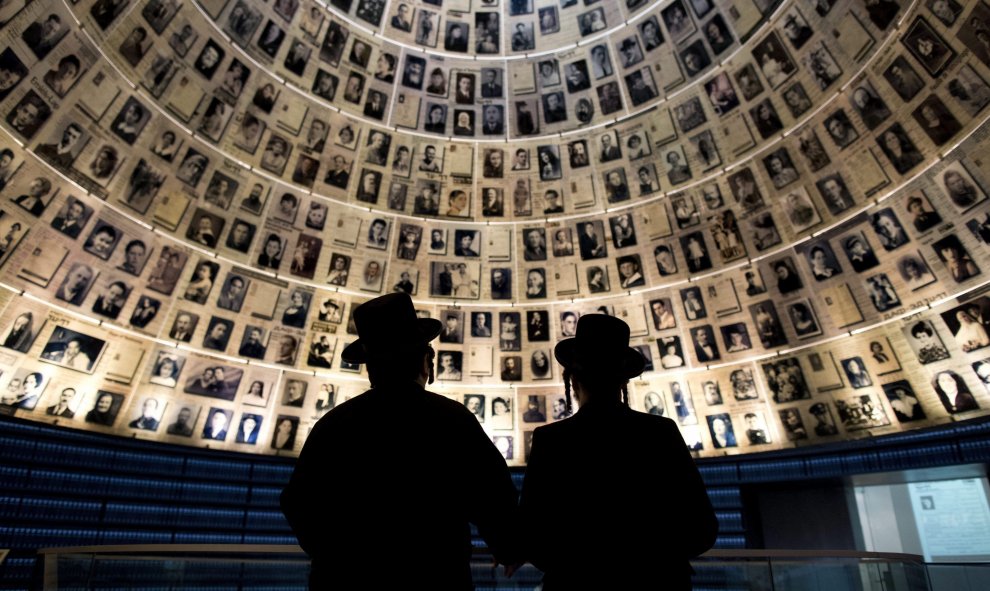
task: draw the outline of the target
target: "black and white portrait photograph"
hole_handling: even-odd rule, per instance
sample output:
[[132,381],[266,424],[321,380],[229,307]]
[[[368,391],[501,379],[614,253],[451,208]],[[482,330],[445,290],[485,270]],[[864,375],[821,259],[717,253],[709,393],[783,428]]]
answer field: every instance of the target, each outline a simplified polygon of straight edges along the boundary
[[706,417],[714,449],[734,448],[738,446],[737,440],[729,413],[719,413],[721,414],[709,415]]
[[238,349],[238,354],[242,356],[254,359],[263,359],[267,351],[268,338],[267,331],[263,328],[258,326],[246,325]]
[[914,98],[925,86],[925,84],[911,64],[904,56],[897,56],[884,72],[884,77],[899,96],[906,102]]
[[881,134],[877,139],[879,146],[899,174],[905,174],[923,161],[924,157],[899,123],[894,123]]
[[875,394],[863,394],[850,396],[835,400],[835,404],[841,421],[845,429],[849,431],[860,430],[889,425],[890,423],[882,404]]
[[153,384],[170,388],[175,388],[186,361],[186,357],[171,350],[159,350],[156,355],[152,364],[149,382]]
[[45,316],[35,311],[27,310],[17,314],[3,333],[0,342],[1,347],[24,353],[28,351],[47,321]]
[[701,217],[694,199],[690,194],[682,193],[671,199],[671,206],[673,210],[675,219],[679,228],[684,229],[698,225],[701,221]]
[[803,85],[799,82],[795,82],[786,89],[783,94],[784,101],[793,118],[798,118],[810,109],[813,105],[805,90]]
[[480,262],[431,262],[430,267],[430,295],[435,296],[462,299],[477,299],[480,295],[479,281],[480,275]]
[[665,369],[674,369],[680,367],[684,367],[684,353],[681,347],[681,337],[677,336],[669,336],[665,337],[661,337],[657,339],[657,349],[660,354],[660,365]]
[[[645,67],[626,75],[626,89],[629,93],[629,99],[632,103],[634,107],[641,105],[657,97],[660,93],[657,89],[657,85],[653,78],[653,74],[649,69]],[[603,114],[605,110],[603,106],[602,110]]]
[[692,174],[682,146],[675,146],[665,152],[664,159],[666,163],[667,175],[667,179],[670,184],[674,186],[684,183],[692,178]]
[[91,311],[96,314],[113,320],[117,319],[131,292],[131,286],[123,281],[117,280],[113,280],[104,285],[96,292],[97,296],[91,307]]
[[786,148],[781,148],[773,152],[763,158],[763,163],[774,187],[780,189],[796,181],[800,176]]
[[882,386],[884,392],[898,422],[903,423],[924,420],[927,416],[922,405],[910,383],[906,380],[899,380]]
[[[463,357],[463,352],[454,350],[445,350],[441,349],[437,355],[437,363],[436,378],[440,380],[462,381]],[[470,404],[467,408],[471,409]]]
[[798,131],[796,135],[798,142],[799,153],[801,154],[811,171],[818,171],[831,163],[831,159],[825,150],[813,127],[810,126]]
[[776,309],[771,299],[763,302],[751,305],[749,309],[753,320],[753,326],[761,343],[766,350],[781,346],[786,345],[788,341]]
[[873,130],[890,117],[891,112],[887,105],[877,92],[869,81],[865,81],[854,89],[849,97],[850,103],[868,129]]
[[191,24],[187,22],[182,22],[169,37],[168,45],[178,56],[185,57],[190,49],[198,40],[199,34]]
[[98,273],[91,267],[81,262],[77,262],[72,264],[55,293],[56,298],[70,304],[78,306],[82,304],[90,290]]
[[102,390],[98,390],[92,400],[92,405],[85,416],[85,421],[88,423],[105,426],[112,426],[123,404],[125,397],[123,394],[109,392]]
[[717,115],[722,116],[729,113],[739,106],[740,100],[727,73],[723,72],[703,84],[712,108]]
[[729,378],[734,398],[740,402],[759,399],[759,393],[757,389],[755,380],[751,369],[747,368],[740,368],[734,370],[730,373]]
[[40,127],[48,120],[52,113],[51,108],[34,90],[29,90],[12,109],[7,115],[6,120],[10,127],[14,131],[26,140],[31,140]]
[[798,50],[802,48],[809,39],[813,36],[814,32],[798,8],[795,6],[788,11],[782,20],[783,24],[782,30],[792,48]]
[[859,134],[843,109],[839,109],[831,114],[825,119],[824,126],[829,135],[837,147],[842,149],[847,147],[859,138]]
[[[685,6],[681,0],[677,0],[670,4],[660,12],[663,21],[672,40],[675,44],[679,44],[686,39],[696,31],[696,27]],[[641,33],[646,37],[645,27],[641,26]],[[659,37],[659,30],[656,35]]]
[[986,193],[981,184],[976,181],[961,161],[957,160],[950,163],[941,171],[935,175],[939,187],[958,210],[963,212],[982,202],[987,198]]
[[826,90],[837,80],[842,76],[843,72],[824,42],[819,41],[812,45],[810,50],[806,55],[802,57],[801,62],[811,74],[812,79],[817,85],[820,90]]
[[[43,60],[59,43],[69,31],[72,26],[56,13],[48,13],[40,12],[39,18],[26,27],[21,34],[21,38],[25,44],[39,60]],[[95,21],[105,30],[127,4],[126,2],[114,2],[107,0],[95,3],[91,10]],[[102,14],[96,9],[100,6],[106,6],[105,18],[97,18],[96,14]]]
[[710,362],[721,360],[721,355],[716,342],[713,328],[709,325],[695,326],[690,330],[695,354],[695,360],[700,364],[706,364]]
[[752,169],[745,167],[736,172],[729,175],[728,178],[729,186],[735,200],[742,208],[744,212],[751,212],[763,206],[764,202],[763,196],[757,183]]
[[[939,76],[955,58],[956,52],[939,35],[923,16],[918,16],[911,24],[907,31],[901,39],[901,43],[908,51],[923,67],[932,78]],[[983,35],[985,40],[987,34],[985,29]],[[960,39],[964,36],[960,30]],[[985,54],[987,50],[985,48],[981,51]],[[976,37],[979,42],[978,33]]]
[[751,350],[752,344],[747,325],[743,322],[731,324],[720,327],[724,346],[727,353],[736,353]]
[[901,224],[895,212],[890,208],[884,208],[871,215],[871,223],[881,245],[885,250],[890,251],[897,249],[910,241],[907,232]]
[[921,129],[936,146],[942,146],[958,134],[962,128],[961,124],[937,95],[931,94],[911,113]]
[[679,237],[683,254],[690,272],[697,273],[712,268],[712,261],[702,232],[693,232]]
[[799,290],[803,288],[803,282],[791,257],[787,256],[769,263],[770,268],[776,281],[776,285],[778,290],[781,295],[785,295]]
[[234,322],[225,318],[221,318],[218,316],[213,316],[206,328],[206,333],[203,337],[203,348],[222,352],[227,350],[227,345],[230,341],[230,336],[234,331]]
[[616,258],[616,264],[619,272],[620,288],[627,289],[642,286],[646,284],[644,273],[641,260],[639,254],[630,254]]
[[901,301],[893,285],[885,272],[866,278],[864,285],[871,302],[878,312],[884,312],[892,310],[900,306]]
[[127,243],[124,247],[124,261],[116,267],[126,273],[136,276],[140,274],[152,253],[142,239],[136,238]]
[[981,297],[941,313],[942,318],[961,350],[966,353],[990,346],[990,337],[987,332],[990,327],[990,300],[986,297]]
[[858,273],[871,269],[879,264],[879,262],[874,252],[872,247],[862,232],[856,232],[845,236],[840,239],[840,243],[854,271]]
[[959,374],[951,370],[942,370],[936,374],[932,381],[932,386],[947,412],[955,413],[978,409],[979,405],[965,381]]
[[[697,39],[680,52],[680,56],[683,66],[685,74],[689,77],[693,77],[697,76],[711,65],[712,61],[705,47],[704,43],[701,39]],[[724,42],[727,40],[723,34],[721,40],[722,49],[724,49]]]
[[793,74],[798,70],[776,32],[771,32],[768,36],[754,46],[752,53],[753,58],[772,88],[777,89]]
[[96,224],[83,245],[83,250],[104,260],[109,259],[113,252],[117,247],[123,237],[123,233],[115,226],[101,219],[97,220]]
[[243,375],[243,369],[236,367],[218,365],[214,359],[193,357],[188,360],[186,366],[186,378],[182,390],[187,393],[227,400],[233,400]]
[[807,261],[813,276],[816,281],[826,281],[841,274],[843,270],[831,246],[827,240],[810,243],[806,250],[799,247],[799,250],[804,250]]
[[798,408],[789,408],[779,410],[778,412],[783,430],[788,441],[798,441],[808,439],[808,430],[805,425],[801,412]]
[[790,358],[761,364],[768,387],[775,402],[780,403],[790,402],[796,400],[809,399],[811,395],[798,359]]
[[243,47],[247,45],[260,24],[262,17],[261,11],[245,0],[238,0],[229,14],[224,25],[224,29],[231,37],[234,41]]
[[192,217],[189,225],[186,231],[186,237],[199,245],[211,248],[216,247],[221,236],[226,223],[224,218],[203,208],[197,208]]
[[850,386],[855,389],[868,387],[873,385],[873,381],[861,357],[852,357],[844,359],[840,362]]
[[897,262],[897,267],[902,279],[910,290],[914,291],[933,283],[936,279],[929,266],[918,252],[912,252],[900,257]]
[[818,179],[815,184],[829,212],[834,216],[852,207],[855,203],[854,199],[843,178],[839,173],[829,174]]
[[920,363],[927,364],[947,359],[951,356],[935,326],[928,320],[918,320],[907,325],[902,329],[905,336]]
[[733,76],[736,81],[739,91],[745,100],[751,100],[765,91],[764,87],[752,63],[748,63],[736,72]]
[[782,239],[771,212],[762,212],[755,215],[748,220],[749,229],[749,233],[755,247],[759,251],[763,251],[773,247],[781,243]]
[[136,328],[144,329],[156,318],[161,308],[161,301],[146,295],[140,295],[130,317],[130,325]]
[[684,314],[689,321],[697,320],[707,318],[707,310],[702,293],[700,288],[692,286],[680,290],[681,302],[684,310]]
[[795,234],[799,233],[814,227],[821,223],[822,219],[811,197],[803,186],[797,186],[786,193],[781,202],[782,208]]
[[986,245],[990,245],[990,213],[984,213],[974,218],[967,221],[966,225],[976,239]]
[[216,280],[219,269],[219,264],[209,260],[201,259],[195,267],[187,285],[183,297],[187,300],[200,304],[205,304]]
[[980,274],[980,270],[973,258],[956,234],[950,234],[933,243],[932,247],[939,259],[945,266],[946,270],[955,282],[960,283]]
[[92,374],[106,347],[106,341],[59,325],[53,332],[48,339],[40,355],[41,360],[63,367]]
[[129,97],[122,107],[113,121],[110,128],[113,133],[127,144],[133,144],[144,128],[150,119],[151,115],[147,107],[146,107],[134,97]]
[[153,269],[148,279],[148,288],[166,295],[171,295],[181,275],[189,256],[183,251],[177,248],[164,246],[161,251]]
[[[193,188],[198,185],[210,163],[209,159],[205,155],[190,147],[183,158],[175,175],[176,178]],[[138,186],[142,189],[149,184],[146,180]],[[164,180],[164,176],[162,179],[156,179],[159,187]],[[136,197],[130,197],[127,202],[135,201]],[[136,176],[132,174],[132,185]]]
[[585,37],[606,29],[607,25],[605,17],[604,9],[600,7],[578,15],[577,22],[581,36]]
[[990,85],[968,64],[963,64],[956,71],[952,79],[948,83],[949,94],[953,100],[952,104],[963,110],[967,114],[972,117],[980,113],[990,102]]
[[[9,47],[0,52],[0,71],[4,76],[4,83],[0,85],[0,100],[7,98],[28,74],[28,69],[13,50]],[[73,81],[79,70],[79,58],[74,57],[76,73],[72,75]],[[46,74],[44,79],[47,83],[50,78],[54,81],[53,77]],[[58,94],[61,96],[64,92]]]
[[281,175],[285,168],[292,151],[292,148],[288,141],[285,137],[275,134],[271,134],[261,156],[260,162],[260,166],[264,169],[276,175]]

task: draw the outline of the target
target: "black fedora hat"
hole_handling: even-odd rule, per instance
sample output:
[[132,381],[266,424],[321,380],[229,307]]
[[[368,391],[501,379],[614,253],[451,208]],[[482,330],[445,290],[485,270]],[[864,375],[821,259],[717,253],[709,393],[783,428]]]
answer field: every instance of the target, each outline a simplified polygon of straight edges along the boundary
[[561,341],[556,346],[554,352],[556,360],[567,369],[577,369],[592,370],[604,374],[612,374],[625,379],[630,379],[641,374],[645,366],[645,360],[640,352],[629,346],[630,329],[625,322],[615,317],[602,314],[589,314],[581,317],[578,323],[575,337]]
[[442,323],[437,319],[417,317],[411,298],[405,293],[392,293],[368,301],[354,309],[353,316],[359,337],[342,351],[342,359],[349,363],[365,363],[369,358],[386,359],[409,353],[421,347],[438,336],[442,329]]

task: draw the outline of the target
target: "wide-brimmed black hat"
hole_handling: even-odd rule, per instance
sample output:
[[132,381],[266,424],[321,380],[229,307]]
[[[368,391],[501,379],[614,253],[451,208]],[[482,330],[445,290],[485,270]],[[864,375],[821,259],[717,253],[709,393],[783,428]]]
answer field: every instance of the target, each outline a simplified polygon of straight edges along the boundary
[[439,320],[430,318],[418,318],[411,299],[407,293],[393,293],[370,300],[354,309],[353,316],[359,338],[347,346],[342,353],[342,359],[349,363],[365,363],[369,358],[388,359],[413,352],[438,336],[442,330],[442,324]]
[[629,346],[630,329],[625,322],[615,317],[602,314],[589,314],[581,317],[578,323],[575,337],[561,341],[556,346],[554,352],[556,360],[567,369],[577,369],[596,372],[603,375],[614,375],[628,380],[641,374],[645,366],[645,360],[640,352]]

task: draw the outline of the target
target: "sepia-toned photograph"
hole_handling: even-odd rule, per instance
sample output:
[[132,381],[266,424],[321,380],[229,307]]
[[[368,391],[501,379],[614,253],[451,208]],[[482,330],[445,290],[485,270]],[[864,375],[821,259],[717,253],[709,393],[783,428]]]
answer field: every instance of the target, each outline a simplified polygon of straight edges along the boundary
[[92,374],[106,347],[106,341],[59,325],[53,332],[48,339],[40,355],[41,360],[63,367],[86,373]]

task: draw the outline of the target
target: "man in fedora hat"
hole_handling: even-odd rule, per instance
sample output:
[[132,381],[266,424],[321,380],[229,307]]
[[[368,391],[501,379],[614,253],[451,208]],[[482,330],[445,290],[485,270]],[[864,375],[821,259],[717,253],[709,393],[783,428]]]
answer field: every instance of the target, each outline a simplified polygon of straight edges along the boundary
[[[367,365],[371,389],[333,408],[316,423],[302,450],[289,482],[281,495],[281,508],[300,544],[312,560],[310,589],[342,589],[403,588],[417,577],[424,577],[433,589],[472,590],[470,524],[474,524],[498,561],[507,564],[516,562],[511,540],[517,495],[504,459],[473,416],[462,404],[423,389],[433,378],[433,349],[428,345],[443,329],[438,319],[418,318],[411,299],[406,293],[393,293],[365,302],[352,313],[359,338],[341,352],[344,362]],[[429,477],[423,472],[429,462]]]
[[[569,406],[572,391],[580,409],[573,416],[536,429],[520,501],[520,538],[525,559],[544,571],[544,591],[563,589],[691,589],[689,560],[712,547],[717,533],[717,520],[702,481],[675,423],[667,418],[634,411],[628,407],[627,381],[643,372],[645,361],[639,352],[629,346],[630,327],[618,318],[601,314],[587,314],[579,319],[575,337],[558,342],[554,355],[564,368],[565,395]],[[649,499],[650,507],[668,507],[669,511],[629,511],[630,499]]]

